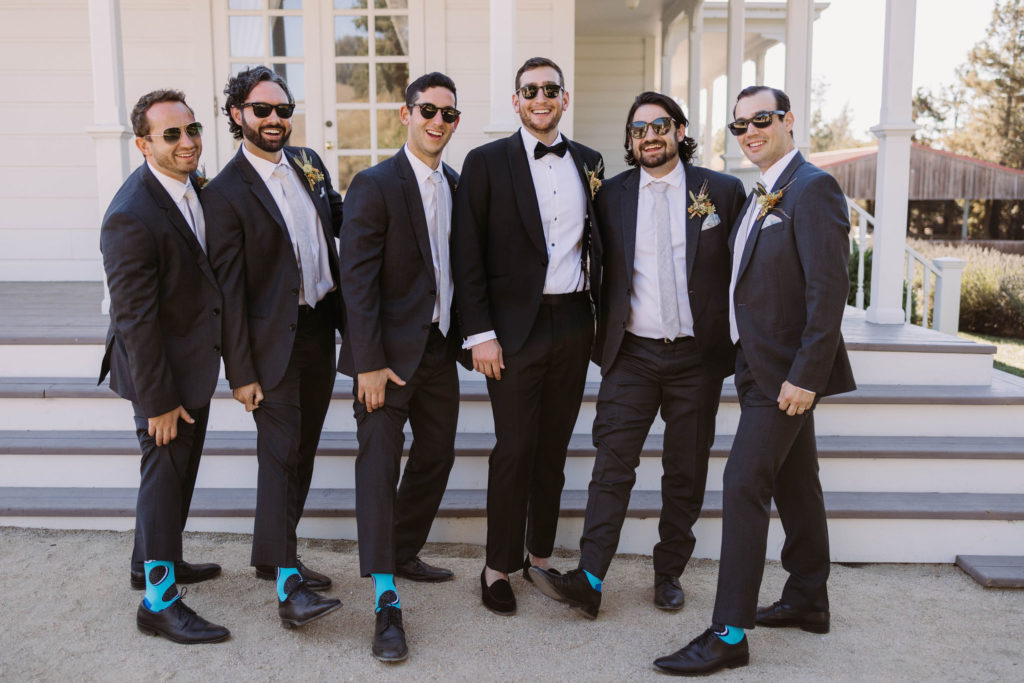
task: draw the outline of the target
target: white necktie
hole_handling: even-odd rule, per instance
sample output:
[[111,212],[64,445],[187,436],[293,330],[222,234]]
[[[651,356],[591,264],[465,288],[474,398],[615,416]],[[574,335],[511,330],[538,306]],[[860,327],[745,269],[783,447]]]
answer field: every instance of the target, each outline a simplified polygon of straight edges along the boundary
[[189,215],[191,227],[203,251],[206,252],[205,226],[203,210],[199,202],[197,194],[190,183],[186,188],[185,193],[186,205]]
[[435,170],[430,174],[429,179],[433,186],[434,202],[434,214],[430,223],[430,235],[433,249],[437,255],[438,266],[435,270],[435,277],[439,293],[439,304],[440,312],[439,327],[443,335],[447,336],[450,326],[450,319],[452,296],[449,249],[449,228],[450,222],[443,177],[440,171]]
[[734,344],[740,339],[736,320],[735,303],[735,290],[739,272],[739,268],[750,230],[755,221],[754,217],[757,206],[755,192],[750,193],[750,206],[739,227],[733,247],[732,270],[729,293],[729,316],[731,338]]
[[314,307],[327,290],[327,283],[321,284],[319,269],[319,242],[315,234],[316,224],[315,218],[309,215],[306,205],[298,194],[290,177],[289,169],[282,165],[278,165],[272,173],[278,181],[283,192],[292,217],[292,235],[296,241],[304,298],[309,306]]
[[666,193],[670,185],[663,182],[653,182],[647,186],[654,192],[654,206],[658,276],[658,284],[662,331],[665,340],[674,340],[679,334],[680,325],[672,242],[671,221]]

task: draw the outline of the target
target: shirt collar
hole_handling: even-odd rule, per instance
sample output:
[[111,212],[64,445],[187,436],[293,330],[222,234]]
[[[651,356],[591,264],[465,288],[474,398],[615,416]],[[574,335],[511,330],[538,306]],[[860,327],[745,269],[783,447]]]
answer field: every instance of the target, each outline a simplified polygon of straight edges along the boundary
[[418,183],[421,185],[426,182],[432,173],[436,170],[442,173],[442,177],[444,176],[440,162],[437,169],[432,169],[410,151],[407,145],[403,145],[403,149],[413,170]]
[[[534,152],[536,145],[543,143],[539,139],[530,133],[522,126],[520,129],[525,150],[526,150],[528,159],[534,162]],[[551,146],[557,145],[563,138],[560,132]]]
[[760,179],[761,184],[768,190],[772,191],[776,182],[790,162],[795,156],[798,151],[795,147],[778,160],[766,171],[761,174]]
[[654,182],[664,182],[674,188],[679,188],[684,178],[682,163],[677,163],[676,167],[666,175],[660,178],[656,178],[649,173],[646,169],[640,167],[640,188],[642,189]]
[[147,160],[146,162],[149,169],[171,197],[176,204],[179,204],[183,199],[187,189],[191,185],[190,181],[182,182],[165,174],[156,168]]
[[275,169],[279,166],[284,166],[290,169],[291,167],[286,155],[282,151],[282,157],[280,162],[275,163],[258,156],[249,151],[243,143],[242,148],[243,154],[263,181],[267,184]]

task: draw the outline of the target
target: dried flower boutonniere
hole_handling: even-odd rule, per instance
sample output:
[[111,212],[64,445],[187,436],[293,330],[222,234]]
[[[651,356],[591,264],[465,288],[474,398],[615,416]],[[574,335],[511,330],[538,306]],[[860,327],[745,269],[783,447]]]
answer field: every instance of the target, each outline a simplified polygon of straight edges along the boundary
[[313,190],[318,183],[325,180],[324,174],[312,164],[310,158],[306,155],[305,151],[301,151],[298,155],[297,160],[299,165],[309,184],[310,190]]
[[[760,209],[756,220],[760,220],[770,213],[781,199],[784,193],[790,186],[792,182],[773,192],[769,192],[760,182],[757,182],[754,190],[757,197],[757,203]],[[779,212],[785,215],[780,209]]]
[[204,165],[196,170],[196,183],[197,189],[202,189],[209,181],[208,177],[205,170],[205,165]]
[[590,170],[584,163],[583,167],[588,183],[591,200],[595,198],[596,194],[600,189],[602,185],[602,181],[600,177],[604,170],[603,164],[603,160],[600,159],[594,170]]
[[689,194],[691,201],[690,206],[686,209],[690,218],[711,216],[717,212],[716,208],[709,198],[709,182],[705,180],[696,196],[691,190]]

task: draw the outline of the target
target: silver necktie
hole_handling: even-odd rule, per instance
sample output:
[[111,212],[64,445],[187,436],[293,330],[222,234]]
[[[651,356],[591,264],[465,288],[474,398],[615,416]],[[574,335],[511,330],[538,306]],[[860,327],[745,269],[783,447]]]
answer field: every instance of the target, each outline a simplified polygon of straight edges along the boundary
[[186,200],[186,208],[188,209],[191,226],[202,249],[206,253],[205,224],[203,211],[197,195],[197,194],[190,183],[186,188],[184,196]]
[[305,204],[297,193],[287,168],[280,165],[273,170],[273,175],[278,181],[283,192],[292,217],[292,235],[296,242],[304,299],[313,308],[326,291],[327,287],[321,292],[319,265],[319,242],[315,234],[316,224],[315,218],[309,215]]
[[669,184],[662,182],[653,182],[647,186],[654,192],[654,206],[658,276],[658,283],[662,333],[665,340],[674,340],[679,334],[680,325],[672,243],[671,224],[667,194]]
[[450,222],[443,177],[440,171],[433,171],[428,178],[433,185],[434,203],[434,214],[430,223],[430,234],[432,246],[435,250],[439,266],[435,271],[435,277],[439,293],[439,305],[440,311],[439,327],[443,335],[447,336],[450,326],[450,319],[452,295],[449,248],[449,226]]

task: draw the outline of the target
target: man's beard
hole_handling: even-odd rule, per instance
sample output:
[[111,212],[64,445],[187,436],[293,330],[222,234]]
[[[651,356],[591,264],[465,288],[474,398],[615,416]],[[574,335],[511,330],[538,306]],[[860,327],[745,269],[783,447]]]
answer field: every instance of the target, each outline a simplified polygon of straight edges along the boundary
[[645,168],[655,168],[663,165],[678,157],[678,146],[674,146],[667,144],[653,155],[644,156],[642,150],[637,158],[641,166]]
[[[243,114],[242,121],[242,130],[244,138],[261,150],[272,153],[280,151],[287,143],[290,137],[291,131],[290,127],[283,124],[260,124],[258,128],[250,127]],[[260,131],[265,127],[276,127],[281,129],[282,134],[279,140],[270,140],[263,137]]]
[[[538,132],[545,133],[553,130],[557,130],[560,121],[561,113],[556,116],[551,116],[548,125],[538,124],[531,119],[527,109],[521,108],[519,113],[523,126],[529,130],[534,130]],[[551,108],[554,112],[554,107]]]

